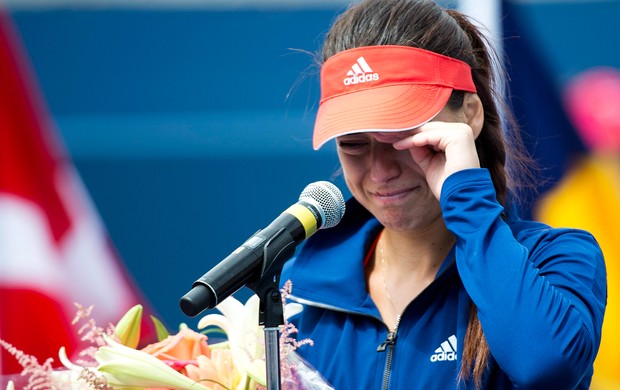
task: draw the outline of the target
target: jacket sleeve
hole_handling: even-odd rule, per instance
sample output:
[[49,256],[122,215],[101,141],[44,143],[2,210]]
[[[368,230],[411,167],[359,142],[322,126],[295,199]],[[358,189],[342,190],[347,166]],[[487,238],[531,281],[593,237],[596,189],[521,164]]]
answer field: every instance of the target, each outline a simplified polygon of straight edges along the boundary
[[514,232],[502,217],[503,209],[497,200],[490,176],[486,169],[472,169],[455,173],[445,181],[440,200],[446,225],[457,238],[456,257],[457,267],[465,288],[478,309],[479,318],[491,352],[500,367],[519,388],[574,388],[591,369],[600,343],[602,322],[606,301],[606,276],[602,252],[592,235],[584,231],[573,229],[555,229],[533,222],[526,230]]

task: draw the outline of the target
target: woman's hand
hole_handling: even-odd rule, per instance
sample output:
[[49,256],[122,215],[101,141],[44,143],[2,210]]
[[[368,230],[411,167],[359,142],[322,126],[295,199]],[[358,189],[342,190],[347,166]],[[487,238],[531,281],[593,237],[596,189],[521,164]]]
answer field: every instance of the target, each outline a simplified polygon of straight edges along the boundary
[[480,167],[479,161],[474,141],[475,137],[472,129],[468,124],[457,122],[443,122],[433,121],[425,124],[416,129],[413,134],[393,143],[394,147],[398,150],[409,150],[413,159],[420,167],[425,174],[428,183],[436,198],[440,198],[442,186],[447,177],[456,172],[466,169]]

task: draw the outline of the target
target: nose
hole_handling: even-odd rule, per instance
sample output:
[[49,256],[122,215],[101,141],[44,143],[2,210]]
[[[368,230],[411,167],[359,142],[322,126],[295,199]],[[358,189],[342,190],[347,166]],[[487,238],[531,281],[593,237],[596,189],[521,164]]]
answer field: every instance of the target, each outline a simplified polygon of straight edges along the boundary
[[401,168],[397,156],[398,151],[389,143],[374,142],[370,152],[370,179],[377,183],[383,184],[398,176],[401,172]]

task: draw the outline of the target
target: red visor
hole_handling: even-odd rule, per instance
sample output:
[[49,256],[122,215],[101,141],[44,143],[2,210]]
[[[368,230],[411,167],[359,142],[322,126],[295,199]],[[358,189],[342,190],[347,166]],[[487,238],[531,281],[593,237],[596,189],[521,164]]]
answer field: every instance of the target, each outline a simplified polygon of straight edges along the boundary
[[342,135],[353,133],[379,131],[401,131],[411,129],[426,123],[439,113],[447,102],[453,90],[476,92],[469,65],[462,61],[425,50],[406,46],[370,46],[347,50],[334,55],[324,63],[321,72],[321,99],[314,128],[313,143],[314,149],[318,149],[329,140]]

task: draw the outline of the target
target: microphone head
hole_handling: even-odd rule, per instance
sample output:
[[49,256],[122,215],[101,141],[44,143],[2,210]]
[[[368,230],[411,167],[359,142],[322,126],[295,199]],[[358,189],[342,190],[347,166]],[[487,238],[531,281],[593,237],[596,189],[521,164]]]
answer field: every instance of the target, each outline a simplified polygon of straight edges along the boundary
[[344,215],[345,211],[345,202],[341,191],[333,183],[325,181],[317,181],[306,186],[299,198],[300,201],[306,201],[310,200],[314,205],[318,204],[323,222],[319,228],[330,228],[336,226],[340,221]]

